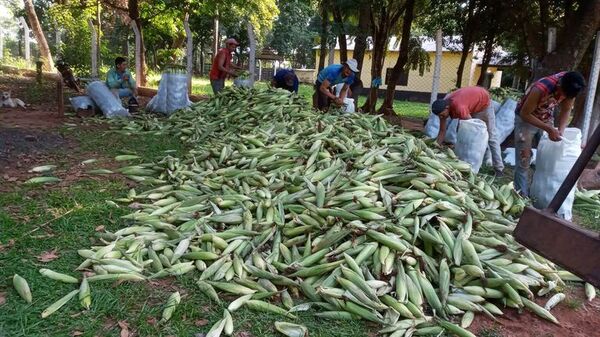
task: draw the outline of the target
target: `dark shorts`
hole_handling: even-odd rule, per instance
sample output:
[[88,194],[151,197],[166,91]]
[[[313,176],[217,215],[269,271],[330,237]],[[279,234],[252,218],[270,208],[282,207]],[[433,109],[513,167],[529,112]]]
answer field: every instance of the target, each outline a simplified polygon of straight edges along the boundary
[[331,99],[326,95],[322,93],[319,89],[322,83],[316,80],[315,85],[315,92],[313,96],[313,107],[319,110],[325,110],[329,107],[331,103]]

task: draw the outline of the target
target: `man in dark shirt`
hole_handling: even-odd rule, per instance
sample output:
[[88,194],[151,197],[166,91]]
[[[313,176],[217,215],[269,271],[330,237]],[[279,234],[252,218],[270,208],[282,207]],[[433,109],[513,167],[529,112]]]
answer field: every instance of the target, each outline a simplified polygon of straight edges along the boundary
[[276,73],[271,82],[271,86],[277,88],[281,88],[297,94],[298,92],[299,81],[298,78],[292,69],[279,69]]

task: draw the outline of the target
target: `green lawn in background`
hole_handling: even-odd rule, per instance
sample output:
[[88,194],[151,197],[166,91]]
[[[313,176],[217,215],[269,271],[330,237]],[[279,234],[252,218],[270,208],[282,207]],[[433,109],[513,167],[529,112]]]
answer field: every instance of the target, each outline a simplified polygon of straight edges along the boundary
[[[423,119],[427,118],[429,112],[428,103],[415,102],[396,100],[393,106],[397,114],[404,117],[410,117]],[[205,77],[194,77],[192,80],[192,94],[211,96],[213,94],[209,79]],[[314,90],[312,85],[306,84],[300,84],[299,89],[299,95],[303,96],[311,103]],[[148,84],[152,87],[158,87],[158,82],[160,79],[160,74],[152,74],[148,76]],[[256,82],[255,85],[258,88],[267,88],[268,82]],[[361,96],[358,101],[358,106],[363,105],[367,97]],[[233,81],[227,81],[226,86],[232,85]],[[384,100],[380,98],[378,108],[383,101]]]

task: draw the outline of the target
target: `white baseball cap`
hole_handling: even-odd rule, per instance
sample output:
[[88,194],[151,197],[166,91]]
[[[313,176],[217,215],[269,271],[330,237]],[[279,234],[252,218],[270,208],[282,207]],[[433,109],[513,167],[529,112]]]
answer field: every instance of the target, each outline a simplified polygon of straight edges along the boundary
[[358,68],[358,64],[356,60],[354,59],[348,59],[345,63],[354,73],[358,73],[359,72]]

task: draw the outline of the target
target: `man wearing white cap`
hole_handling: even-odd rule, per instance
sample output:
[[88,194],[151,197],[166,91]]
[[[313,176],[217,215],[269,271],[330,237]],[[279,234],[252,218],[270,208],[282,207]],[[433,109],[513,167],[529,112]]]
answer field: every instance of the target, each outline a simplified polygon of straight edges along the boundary
[[225,80],[228,75],[234,77],[237,75],[234,69],[241,69],[236,65],[232,63],[232,52],[234,52],[239,43],[234,38],[230,38],[225,41],[225,47],[219,50],[213,61],[209,76],[212,88],[215,95],[224,88]]
[[[315,86],[315,93],[313,99],[314,107],[320,110],[326,110],[330,104],[330,100],[340,107],[343,103],[343,98],[340,98],[346,96],[349,86],[353,84],[355,80],[355,74],[358,73],[357,61],[354,59],[350,59],[341,64],[333,64],[324,68],[319,72]],[[334,95],[330,90],[331,88],[340,83],[344,83],[339,96]]]

